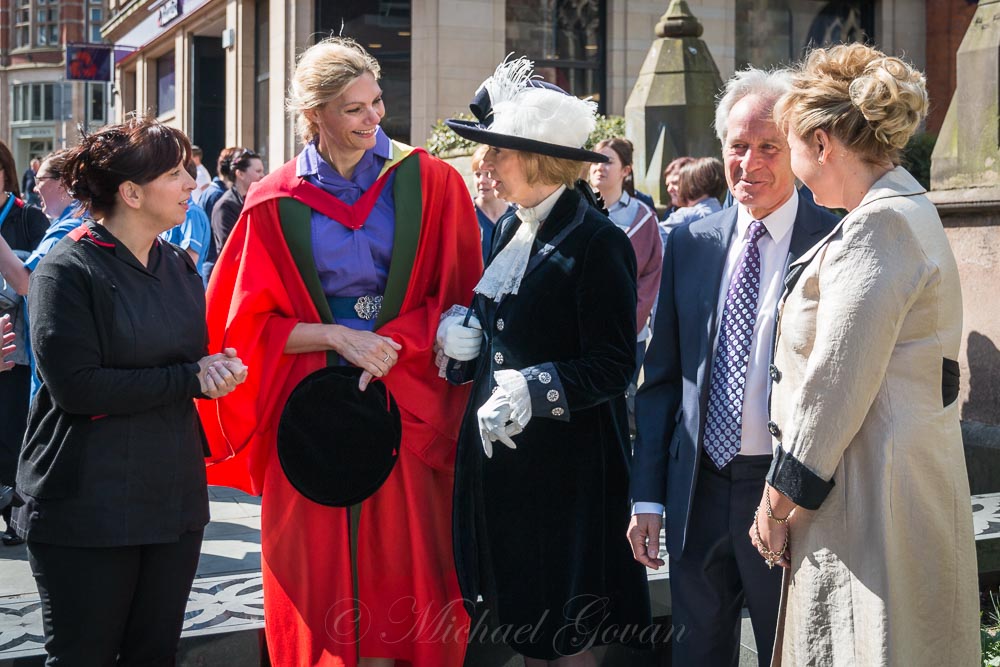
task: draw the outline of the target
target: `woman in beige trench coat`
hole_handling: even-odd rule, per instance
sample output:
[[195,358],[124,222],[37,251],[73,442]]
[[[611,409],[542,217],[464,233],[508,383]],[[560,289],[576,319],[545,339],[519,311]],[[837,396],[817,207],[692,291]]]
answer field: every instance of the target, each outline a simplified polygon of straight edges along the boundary
[[919,184],[898,164],[899,152],[925,115],[927,99],[923,76],[899,60],[860,44],[815,50],[795,74],[795,85],[774,111],[780,126],[787,129],[794,173],[813,191],[818,204],[850,211],[829,236],[789,268],[790,285],[780,308],[772,381],[771,429],[777,453],[749,535],[766,561],[787,568],[773,664],[794,667],[802,665],[867,666],[881,665],[970,667],[980,664],[977,576],[970,501],[956,399],[962,308],[957,267],[938,215]]

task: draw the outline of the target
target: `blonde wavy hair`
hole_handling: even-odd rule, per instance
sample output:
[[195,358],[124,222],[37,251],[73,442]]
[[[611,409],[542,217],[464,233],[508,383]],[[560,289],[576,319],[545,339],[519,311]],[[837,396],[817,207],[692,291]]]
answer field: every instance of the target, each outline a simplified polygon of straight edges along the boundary
[[380,77],[380,64],[361,45],[351,38],[333,36],[322,40],[302,53],[298,60],[286,102],[289,112],[295,115],[298,131],[303,143],[309,143],[318,133],[318,125],[307,117],[306,112],[319,107],[342,94],[350,84],[365,73],[371,73],[377,81]]
[[804,139],[818,129],[822,129],[869,162],[899,164],[901,151],[927,114],[928,98],[924,75],[901,59],[889,56],[871,47],[860,44],[848,44],[813,50],[792,74],[792,89],[781,98],[775,108],[775,121],[783,132],[790,130]]

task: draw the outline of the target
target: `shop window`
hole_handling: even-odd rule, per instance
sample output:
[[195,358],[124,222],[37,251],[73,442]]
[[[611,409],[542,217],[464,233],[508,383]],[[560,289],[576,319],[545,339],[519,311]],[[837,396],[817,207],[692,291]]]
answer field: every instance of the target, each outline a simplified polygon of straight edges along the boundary
[[735,52],[737,68],[743,68],[749,65],[766,68],[800,59],[809,47],[818,47],[844,42],[870,42],[874,40],[875,2],[868,0],[735,0]]
[[605,69],[605,32],[606,0],[506,0],[506,52],[512,52],[516,56],[526,56],[535,62],[535,72],[548,82],[553,83],[576,96],[594,98],[603,113],[606,82]]
[[175,59],[174,50],[156,60],[157,93],[156,98],[157,115],[161,116],[173,112],[175,108]]

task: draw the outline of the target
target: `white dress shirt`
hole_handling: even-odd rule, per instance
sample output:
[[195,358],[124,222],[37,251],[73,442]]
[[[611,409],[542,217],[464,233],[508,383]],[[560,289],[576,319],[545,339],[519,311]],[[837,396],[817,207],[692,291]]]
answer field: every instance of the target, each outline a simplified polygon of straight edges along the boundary
[[[742,417],[741,446],[738,456],[755,455],[773,455],[772,438],[768,430],[768,383],[778,302],[784,290],[784,278],[793,227],[798,208],[799,195],[796,190],[783,205],[761,220],[768,231],[757,241],[761,257],[760,286],[756,317],[747,370]],[[738,205],[737,227],[730,243],[717,301],[717,320],[716,339],[712,347],[713,361],[730,281],[746,243],[746,233],[754,218],[743,205]],[[632,513],[663,513],[664,506],[659,503],[636,502]],[[706,373],[706,378],[711,379],[710,368]]]

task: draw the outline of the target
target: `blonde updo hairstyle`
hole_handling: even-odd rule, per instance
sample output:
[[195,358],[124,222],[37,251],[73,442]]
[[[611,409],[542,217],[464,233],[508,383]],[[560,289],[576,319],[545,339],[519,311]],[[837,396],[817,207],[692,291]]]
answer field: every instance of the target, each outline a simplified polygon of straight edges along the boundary
[[928,98],[923,74],[899,58],[890,57],[871,47],[858,43],[813,50],[793,74],[791,90],[785,94],[775,107],[775,120],[783,132],[791,131],[804,140],[821,128],[868,162],[899,164],[901,151],[927,114]]
[[289,112],[295,114],[299,133],[303,143],[310,143],[318,134],[318,124],[309,118],[305,112],[319,107],[342,94],[348,86],[365,73],[371,73],[377,81],[380,77],[380,66],[375,58],[353,39],[333,36],[322,40],[302,53],[296,65],[287,101]]

